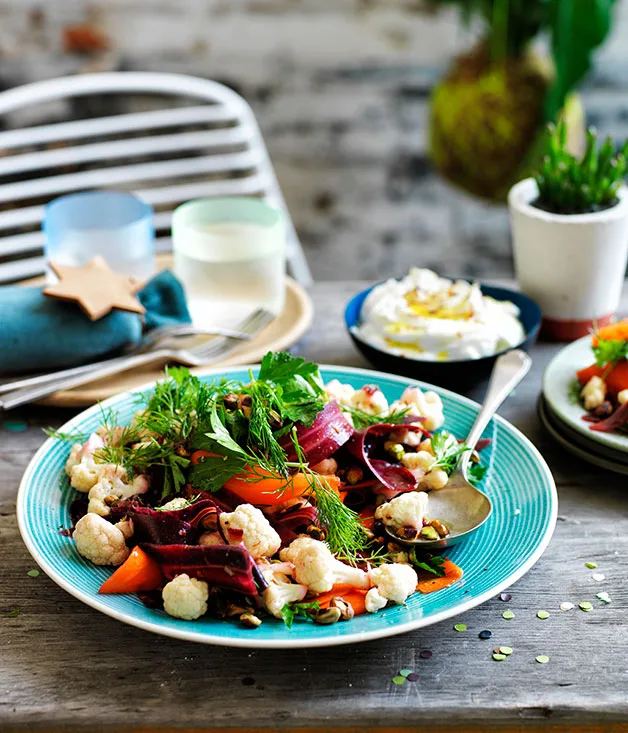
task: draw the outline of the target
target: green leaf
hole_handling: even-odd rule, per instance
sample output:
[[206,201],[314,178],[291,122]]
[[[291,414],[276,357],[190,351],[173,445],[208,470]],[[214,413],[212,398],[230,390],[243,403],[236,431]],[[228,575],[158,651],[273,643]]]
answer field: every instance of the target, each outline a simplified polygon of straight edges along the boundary
[[599,339],[597,345],[592,347],[592,350],[596,360],[596,365],[602,367],[611,364],[615,364],[628,358],[628,341],[618,340],[605,340]]
[[316,610],[320,607],[318,601],[310,602],[289,604],[285,604],[281,610],[282,619],[287,627],[291,628],[296,617],[297,618],[307,618],[307,611]]
[[443,567],[446,559],[440,556],[427,556],[420,560],[417,557],[416,552],[416,548],[412,548],[409,554],[409,558],[411,562],[417,569],[425,571],[440,577],[445,576],[445,571]]
[[219,417],[216,405],[214,403],[210,417],[210,424],[212,432],[206,434],[207,437],[216,444],[223,447],[231,454],[239,455],[244,458],[248,458],[246,451],[235,441]]
[[567,94],[585,77],[591,67],[593,51],[603,43],[611,29],[614,0],[552,0],[549,4],[549,23],[551,34],[551,43],[556,72],[554,80],[548,92],[545,108],[546,119],[555,120],[564,105]]
[[247,462],[237,454],[226,455],[206,456],[201,458],[196,464],[192,465],[188,473],[188,482],[193,488],[214,493],[220,490],[229,479],[245,470]]
[[479,463],[470,463],[467,468],[467,479],[472,485],[477,486],[481,482],[485,475],[489,467],[483,465]]
[[463,453],[469,450],[465,443],[458,443],[457,439],[450,433],[446,431],[442,431],[432,435],[430,440],[432,448],[436,461],[431,468],[442,468],[449,475],[454,471]]

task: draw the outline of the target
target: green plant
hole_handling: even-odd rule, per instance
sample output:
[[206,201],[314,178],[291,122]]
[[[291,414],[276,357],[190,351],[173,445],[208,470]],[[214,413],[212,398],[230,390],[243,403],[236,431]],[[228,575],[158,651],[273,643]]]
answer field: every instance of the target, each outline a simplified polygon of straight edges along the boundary
[[623,181],[627,166],[628,139],[620,152],[616,152],[612,140],[608,138],[599,146],[596,131],[590,127],[587,131],[587,145],[583,156],[580,160],[566,151],[566,125],[561,122],[558,126],[548,125],[547,150],[541,162],[535,178],[540,193],[533,205],[556,214],[573,214],[593,212],[614,206],[618,201],[618,191]]
[[554,121],[563,107],[567,95],[584,77],[590,69],[592,52],[606,39],[612,24],[612,10],[615,0],[431,0],[434,5],[445,4],[459,6],[465,21],[479,15],[484,21],[484,38],[494,64],[522,58],[527,51],[531,41],[544,31],[549,35],[555,70],[554,77],[547,90],[544,102],[544,116],[547,121]]

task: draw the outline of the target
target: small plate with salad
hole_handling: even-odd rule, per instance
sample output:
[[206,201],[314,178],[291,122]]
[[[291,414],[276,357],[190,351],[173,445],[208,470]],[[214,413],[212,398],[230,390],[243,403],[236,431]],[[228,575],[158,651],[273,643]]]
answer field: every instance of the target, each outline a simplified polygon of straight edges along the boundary
[[589,336],[583,337],[561,350],[548,365],[543,378],[543,395],[554,416],[588,440],[621,452],[628,452],[628,319],[600,328]]
[[22,536],[33,557],[53,580],[83,602],[119,620],[156,633],[199,642],[248,647],[295,648],[352,643],[396,634],[443,620],[479,604],[509,586],[532,566],[549,542],[556,519],[556,492],[549,469],[532,444],[509,423],[497,416],[474,458],[471,476],[492,499],[494,510],[489,520],[470,540],[442,554],[416,554],[389,539],[386,528],[402,538],[446,536],[450,528],[430,513],[430,493],[444,487],[466,445],[460,441],[477,415],[478,405],[451,392],[387,374],[351,368],[319,366],[284,353],[268,353],[259,366],[217,370],[198,379],[184,369],[172,369],[163,380],[135,394],[122,394],[83,412],[50,437],[34,457],[23,478],[18,497],[18,518]]

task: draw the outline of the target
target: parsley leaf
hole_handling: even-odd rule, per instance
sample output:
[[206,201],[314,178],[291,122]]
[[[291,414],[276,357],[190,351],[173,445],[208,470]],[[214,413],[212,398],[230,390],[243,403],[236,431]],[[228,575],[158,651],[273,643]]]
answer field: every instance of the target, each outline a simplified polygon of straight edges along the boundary
[[220,490],[228,480],[237,474],[245,472],[247,463],[244,459],[236,454],[225,455],[203,456],[196,464],[192,465],[188,473],[188,481],[193,488],[214,493]]
[[592,347],[592,350],[596,359],[596,365],[601,367],[610,364],[615,364],[628,358],[628,341],[624,340],[607,340],[599,339],[597,345]]
[[473,486],[477,486],[481,482],[485,475],[489,467],[479,464],[481,463],[470,463],[467,468],[466,475],[467,475],[467,479]]
[[463,453],[469,450],[468,446],[464,443],[458,443],[457,439],[450,433],[446,431],[442,431],[432,435],[430,440],[432,448],[436,461],[431,468],[442,468],[449,476],[454,471]]
[[445,571],[443,566],[446,560],[441,556],[427,556],[420,560],[417,557],[415,548],[413,547],[409,553],[409,558],[411,562],[417,569],[425,571],[440,577],[445,576]]
[[281,615],[286,627],[291,628],[296,617],[297,618],[308,618],[308,611],[316,610],[320,608],[318,600],[313,602],[286,604],[281,608]]

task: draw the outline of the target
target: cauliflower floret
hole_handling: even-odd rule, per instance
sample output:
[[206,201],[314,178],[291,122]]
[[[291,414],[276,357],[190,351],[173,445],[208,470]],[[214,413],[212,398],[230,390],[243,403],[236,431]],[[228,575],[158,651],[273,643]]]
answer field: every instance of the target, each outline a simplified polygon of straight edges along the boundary
[[426,419],[420,423],[426,430],[431,431],[437,430],[444,424],[443,404],[438,394],[432,391],[423,392],[417,387],[408,387],[402,395],[401,401],[404,405],[412,408],[411,412]]
[[171,500],[159,508],[160,511],[173,511],[185,508],[191,503],[183,497],[176,497]]
[[306,596],[308,589],[306,585],[289,582],[295,568],[290,563],[284,562],[259,567],[269,586],[262,594],[263,604],[267,611],[277,618],[282,618],[282,610],[285,605],[302,601]]
[[208,588],[208,584],[204,581],[189,577],[186,573],[177,576],[166,584],[162,591],[165,612],[174,617],[186,620],[195,620],[207,612]]
[[[423,439],[423,433],[419,431],[411,430],[407,428],[399,428],[390,432],[388,439],[392,442],[399,443],[411,447],[418,447]],[[408,406],[406,406],[396,402],[391,404],[389,414],[393,414],[398,413]]]
[[371,385],[366,385],[354,393],[351,399],[351,406],[365,413],[372,415],[382,415],[388,413],[388,401],[384,395],[378,387]]
[[409,491],[401,494],[390,501],[380,505],[375,511],[375,517],[382,520],[385,525],[390,529],[395,531],[403,527],[412,527],[418,531],[423,527],[423,523],[427,513],[428,500],[428,496],[425,492],[413,491]]
[[588,410],[593,410],[602,404],[605,400],[607,389],[605,381],[598,376],[593,376],[582,389],[580,394],[584,401],[584,407]]
[[381,596],[398,604],[404,603],[411,594],[415,592],[418,581],[417,574],[411,566],[406,564],[392,563],[394,564],[385,564],[370,570],[370,578],[377,588]]
[[425,473],[429,472],[436,461],[435,457],[431,452],[421,450],[414,453],[405,453],[401,458],[401,464],[412,471],[417,470],[421,474],[416,478],[421,478]]
[[73,536],[78,553],[97,565],[109,565],[118,566],[126,560],[130,552],[126,545],[124,533],[120,529],[96,514],[90,513],[82,517],[76,524]]
[[349,407],[352,405],[352,400],[355,390],[351,385],[341,383],[339,380],[335,379],[325,385],[325,391],[328,397],[342,405]]
[[369,590],[365,597],[365,608],[368,613],[375,613],[384,608],[388,604],[388,599],[382,596],[376,586]]
[[441,468],[437,468],[432,470],[421,479],[420,486],[421,489],[432,490],[438,490],[444,488],[448,482],[449,477],[445,470]]
[[[250,504],[239,505],[232,513],[222,513],[219,518],[222,529],[231,544],[238,544],[242,542],[255,560],[264,557],[270,557],[278,551],[281,545],[281,538],[273,528],[260,509]],[[238,529],[242,532],[232,532]]]
[[620,391],[617,395],[617,401],[619,405],[621,405],[627,402],[628,402],[628,389],[625,389]]
[[114,526],[119,529],[122,533],[126,540],[130,539],[134,533],[134,525],[132,519],[129,518],[118,521]]
[[105,501],[107,497],[111,496],[115,499],[127,499],[133,496],[144,493],[148,490],[149,486],[147,478],[141,475],[135,477],[130,484],[126,483],[117,475],[112,479],[103,476],[89,491],[88,498],[89,498],[88,513],[95,513],[105,517],[109,515],[111,510]]
[[198,541],[199,545],[207,546],[224,545],[224,540],[221,535],[217,532],[205,532],[199,537]]
[[295,568],[295,577],[298,582],[305,585],[313,592],[322,593],[331,590],[334,584],[344,583],[358,588],[367,589],[370,584],[367,573],[359,569],[346,565],[335,558],[328,547],[324,542],[307,537],[299,537],[279,553],[282,560],[292,562]]
[[70,455],[65,466],[65,470],[68,476],[71,476],[72,469],[82,461],[92,458],[94,453],[98,450],[104,447],[104,443],[102,439],[97,433],[93,433],[88,439],[85,444],[75,443],[71,448]]
[[109,463],[97,463],[91,458],[83,458],[79,464],[72,467],[70,474],[70,482],[72,487],[79,491],[86,493],[103,477],[110,479],[119,478],[124,481],[127,477],[127,471],[121,466]]

